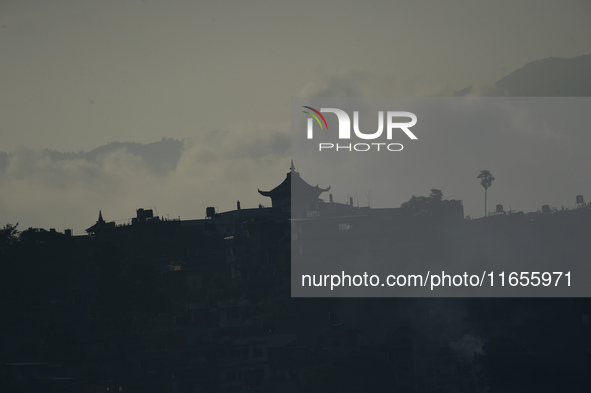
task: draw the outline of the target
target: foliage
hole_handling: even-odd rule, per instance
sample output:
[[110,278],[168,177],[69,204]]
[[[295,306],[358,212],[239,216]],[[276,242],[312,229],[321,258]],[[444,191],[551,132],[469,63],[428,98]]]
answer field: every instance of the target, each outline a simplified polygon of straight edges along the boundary
[[487,191],[489,187],[491,187],[492,183],[495,179],[494,177],[489,170],[482,170],[476,178],[481,179],[481,184],[483,187],[485,191],[484,216],[485,215],[486,217],[487,213]]
[[19,233],[17,229],[18,223],[14,225],[7,223],[0,231],[0,253],[7,250],[11,246],[17,242]]
[[482,187],[486,190],[491,187],[492,183],[495,179],[491,172],[488,170],[481,170],[478,176],[476,178],[481,179],[481,183]]
[[431,217],[436,215],[440,210],[443,194],[441,190],[435,189],[431,189],[429,196],[412,196],[410,200],[402,204],[401,207],[404,213],[412,216],[423,217]]

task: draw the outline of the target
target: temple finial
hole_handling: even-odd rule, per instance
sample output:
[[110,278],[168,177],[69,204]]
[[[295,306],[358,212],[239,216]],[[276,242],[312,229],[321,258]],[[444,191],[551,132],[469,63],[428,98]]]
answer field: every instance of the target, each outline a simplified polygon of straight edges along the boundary
[[295,171],[294,162],[293,164],[293,160],[292,158],[291,163],[290,171],[293,172]]

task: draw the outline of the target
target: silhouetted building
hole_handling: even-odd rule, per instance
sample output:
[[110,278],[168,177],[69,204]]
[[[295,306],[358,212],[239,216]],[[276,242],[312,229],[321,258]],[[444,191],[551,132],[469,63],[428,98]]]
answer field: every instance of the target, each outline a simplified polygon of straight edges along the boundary
[[154,219],[158,220],[159,218],[158,216],[154,216],[153,211],[152,209],[146,209],[140,208],[136,210],[136,217],[132,219],[132,224],[134,224],[143,223]]
[[257,190],[260,194],[271,198],[272,202],[272,207],[282,212],[291,212],[293,217],[299,217],[304,216],[306,211],[311,210],[318,210],[318,204],[321,200],[319,198],[320,194],[330,190],[330,186],[327,188],[321,188],[318,186],[312,186],[302,179],[299,173],[295,171],[292,159],[290,170],[285,179],[282,183],[270,191],[265,191]]
[[114,228],[115,226],[115,222],[107,222],[103,219],[102,215],[102,211],[99,211],[99,216],[97,222],[92,226],[86,229],[86,232],[91,236],[95,235],[97,233],[106,228]]

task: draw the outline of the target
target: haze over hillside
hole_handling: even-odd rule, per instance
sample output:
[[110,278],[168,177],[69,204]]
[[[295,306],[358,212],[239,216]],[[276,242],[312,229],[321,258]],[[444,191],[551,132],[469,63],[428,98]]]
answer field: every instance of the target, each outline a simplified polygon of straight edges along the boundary
[[[10,151],[0,151],[0,218],[3,222],[20,223],[20,228],[35,227],[72,227],[77,234],[94,222],[101,208],[106,220],[124,220],[132,216],[137,207],[157,208],[162,216],[190,218],[201,218],[206,206],[217,206],[221,211],[233,209],[239,198],[244,208],[270,203],[256,192],[257,188],[271,189],[282,181],[289,168],[289,137],[281,131],[259,130],[240,133],[229,131],[200,131],[193,140],[164,138],[154,143],[112,142],[89,151],[67,152],[21,148]],[[548,58],[529,63],[494,83],[495,95],[524,96],[591,96],[591,54],[568,59]],[[441,178],[440,186],[425,178],[420,188],[402,179],[397,180],[401,195],[376,195],[374,199],[389,207],[398,206],[412,195],[428,194],[430,188],[441,187],[446,196],[475,202],[481,191],[475,179],[465,179],[465,189],[452,189],[449,179]],[[302,172],[302,176],[312,184],[332,185],[335,199],[343,201],[350,192],[362,194],[368,190],[348,190],[346,185],[335,184],[333,179],[317,178],[310,170]],[[559,199],[555,204],[569,206],[574,194],[585,193],[585,188],[564,190],[571,197]],[[502,188],[504,179],[500,178],[491,190],[491,203],[495,203],[495,193]],[[519,210],[532,210],[540,206],[523,206],[513,200],[505,203]],[[467,162],[474,170],[489,169],[495,174],[495,166],[484,168],[483,164]],[[458,95],[480,95],[472,87],[461,90]],[[556,172],[572,173],[557,160],[555,167]],[[569,142],[576,146],[584,146],[584,137],[577,137]],[[433,162],[422,162],[425,167],[440,165]],[[480,208],[475,213],[468,210],[465,214],[479,214]],[[305,163],[296,163],[300,170]],[[536,142],[532,139],[532,150]]]

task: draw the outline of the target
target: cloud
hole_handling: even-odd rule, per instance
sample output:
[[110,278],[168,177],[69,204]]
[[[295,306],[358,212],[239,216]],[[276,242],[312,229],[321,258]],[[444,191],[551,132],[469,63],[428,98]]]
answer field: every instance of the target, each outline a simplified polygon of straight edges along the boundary
[[508,93],[503,89],[495,85],[485,84],[478,84],[476,85],[472,85],[462,89],[456,90],[452,92],[451,96],[458,97],[501,97],[508,96]]
[[398,76],[394,73],[381,73],[359,68],[344,68],[334,71],[317,70],[308,83],[303,86],[299,93],[300,97],[369,97],[438,96],[449,95],[450,89],[445,83],[430,83],[423,81],[420,75],[412,75],[406,74],[404,78]]
[[[217,206],[221,211],[234,209],[239,198],[244,208],[270,203],[256,192],[257,188],[272,188],[281,182],[289,167],[289,160],[285,158],[289,151],[289,138],[287,134],[273,131],[267,128],[252,128],[247,130],[219,131],[204,132],[182,141],[167,139],[150,144],[128,143],[110,143],[87,152],[66,153],[54,151],[20,148],[0,155],[2,167],[0,171],[0,219],[5,222],[20,223],[21,230],[28,227],[59,228],[73,228],[79,235],[96,220],[98,210],[102,210],[106,220],[122,224],[133,217],[137,208],[155,208],[160,215],[188,219],[203,218],[206,206]],[[284,171],[278,170],[283,165]]]

